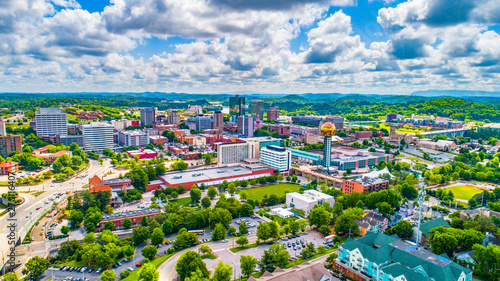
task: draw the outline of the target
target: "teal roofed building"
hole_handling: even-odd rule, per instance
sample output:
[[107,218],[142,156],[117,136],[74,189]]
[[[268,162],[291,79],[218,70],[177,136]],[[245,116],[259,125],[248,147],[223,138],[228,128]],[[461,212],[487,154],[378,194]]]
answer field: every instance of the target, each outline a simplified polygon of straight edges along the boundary
[[290,149],[290,150],[292,153],[292,158],[295,158],[302,161],[316,165],[320,165],[322,162],[322,155],[305,151],[294,149]]
[[396,235],[390,236],[380,233],[369,233],[362,237],[357,239],[349,238],[345,243],[339,246],[338,251],[338,257],[335,268],[342,271],[347,269],[363,276],[379,281],[468,281],[472,280],[472,271],[459,265],[444,257],[435,254],[422,248],[417,249],[414,245],[400,240]]

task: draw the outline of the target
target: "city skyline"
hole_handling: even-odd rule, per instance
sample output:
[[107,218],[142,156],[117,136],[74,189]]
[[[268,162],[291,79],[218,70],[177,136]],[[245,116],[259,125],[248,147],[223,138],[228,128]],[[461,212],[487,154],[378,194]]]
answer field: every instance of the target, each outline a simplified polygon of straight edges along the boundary
[[405,94],[428,89],[499,91],[500,53],[500,3],[496,1],[477,1],[411,0],[407,1],[371,0],[247,1],[243,0],[177,1],[163,0],[135,1],[131,0],[93,1],[61,0],[47,2],[40,0],[3,2],[0,14],[4,20],[0,24],[0,62],[2,66],[0,92],[143,92],[147,91],[201,93],[261,92],[270,93],[337,93]]

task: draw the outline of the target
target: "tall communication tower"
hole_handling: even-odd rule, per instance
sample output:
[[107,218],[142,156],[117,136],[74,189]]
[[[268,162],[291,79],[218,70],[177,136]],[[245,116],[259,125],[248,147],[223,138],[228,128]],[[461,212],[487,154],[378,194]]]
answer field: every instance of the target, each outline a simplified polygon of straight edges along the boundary
[[418,199],[419,205],[419,211],[418,222],[417,231],[416,246],[418,250],[420,239],[420,232],[421,222],[422,216],[421,218],[422,212],[422,207],[424,200],[425,193],[424,182],[425,178],[421,176],[420,177],[421,181]]

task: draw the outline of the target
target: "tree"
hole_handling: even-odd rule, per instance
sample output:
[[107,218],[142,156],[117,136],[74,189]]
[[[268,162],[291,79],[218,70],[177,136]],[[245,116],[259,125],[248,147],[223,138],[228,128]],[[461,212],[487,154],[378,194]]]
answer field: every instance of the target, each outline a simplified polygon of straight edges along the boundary
[[210,219],[212,224],[215,225],[218,223],[220,223],[225,227],[229,226],[233,218],[230,212],[226,209],[221,208],[219,207],[215,207],[210,214]]
[[105,229],[108,230],[113,230],[114,228],[114,223],[111,221],[107,221],[105,224]]
[[156,246],[162,243],[163,243],[164,238],[165,234],[163,232],[160,228],[155,228],[152,233],[151,236],[151,243]]
[[298,221],[293,221],[289,223],[290,227],[290,232],[293,236],[294,235],[298,233],[300,229],[300,225],[299,225]]
[[257,227],[257,235],[258,239],[263,241],[267,240],[270,236],[270,227],[268,223],[266,222],[261,222]]
[[242,255],[240,258],[240,264],[241,272],[245,277],[249,277],[254,271],[258,263],[258,261],[255,257],[248,255]]
[[210,155],[206,155],[204,158],[204,164],[208,166],[211,165],[212,161],[212,157]]
[[116,273],[112,270],[108,270],[110,269],[106,270],[101,274],[100,280],[103,281],[116,281]]
[[413,233],[412,225],[410,222],[401,220],[403,221],[400,221],[395,225],[391,228],[391,232],[392,232],[398,235],[399,238],[404,239],[409,239],[412,237]]
[[141,244],[148,239],[149,235],[149,230],[147,227],[141,226],[139,226],[133,229],[133,234],[132,238],[134,242],[134,245],[138,245]]
[[22,271],[23,274],[35,279],[39,278],[49,267],[50,266],[50,262],[46,259],[37,256],[33,256],[27,263],[26,261],[25,267]]
[[224,226],[220,223],[217,223],[212,233],[212,238],[215,242],[215,240],[220,240],[224,239],[226,234],[226,230]]
[[380,213],[381,214],[386,217],[389,218],[389,216],[394,214],[394,211],[392,207],[389,203],[385,202],[382,202],[377,204],[377,207]]
[[262,271],[266,270],[270,272],[274,271],[276,267],[284,268],[287,264],[290,257],[290,255],[281,243],[271,245],[269,249],[264,251],[264,255],[262,257],[259,265]]
[[229,236],[233,236],[236,232],[236,228],[234,226],[230,226],[228,230],[228,232]]
[[225,262],[220,261],[214,269],[214,274],[211,279],[211,281],[230,281],[232,276],[233,269],[230,265],[223,263]]
[[158,281],[159,279],[159,273],[157,270],[155,265],[151,263],[147,263],[143,264],[139,272],[139,281]]
[[235,187],[234,183],[230,183],[228,187],[228,191],[231,195],[235,195],[234,194],[236,191],[236,185]]
[[157,253],[158,248],[152,245],[146,245],[141,251],[142,255],[146,258],[150,260],[154,258]]
[[127,217],[127,218],[124,219],[122,226],[128,229],[129,228],[132,226],[132,223],[131,219]]
[[71,223],[73,229],[75,228],[83,221],[84,217],[83,213],[78,210],[71,210],[68,219]]
[[157,164],[155,168],[156,175],[162,175],[166,173],[167,171],[167,170],[164,164],[162,163],[158,164]]
[[413,186],[406,183],[403,183],[400,189],[400,192],[402,196],[410,200],[413,200],[417,198],[418,194],[418,193],[417,189]]
[[209,197],[207,196],[206,196],[201,200],[201,204],[203,208],[209,208],[211,205],[211,201]]
[[193,233],[189,233],[186,228],[183,228],[178,231],[178,234],[176,238],[173,243],[173,247],[175,251],[179,251],[183,249],[188,248],[192,246],[197,245],[199,241],[197,235]]
[[330,222],[331,218],[331,216],[329,212],[325,210],[325,208],[321,205],[316,205],[310,212],[308,216],[308,220],[310,225],[316,225],[314,226],[319,227],[322,225],[326,225]]
[[69,230],[70,229],[66,226],[63,226],[61,229],[61,233],[65,234],[64,235],[68,234]]
[[237,244],[241,246],[244,246],[248,244],[249,242],[247,238],[243,236],[239,237],[236,241],[236,245]]
[[301,256],[302,255],[304,259],[308,259],[312,257],[316,251],[316,250],[313,243],[309,243],[301,252]]
[[19,280],[18,275],[14,272],[7,272],[3,277],[2,281],[17,281]]
[[207,194],[209,198],[210,196],[210,199],[212,199],[216,197],[218,193],[216,188],[214,186],[210,186],[208,189]]
[[328,236],[331,233],[330,228],[326,225],[321,225],[318,229],[319,232],[323,234],[324,237]]
[[181,281],[192,275],[191,274],[192,272],[196,272],[197,270],[201,271],[202,277],[205,278],[209,278],[210,275],[206,267],[206,265],[201,258],[199,254],[193,251],[188,251],[181,255],[181,257],[177,261],[175,269],[179,275]]
[[498,268],[500,268],[500,246],[496,245],[489,245],[487,248],[479,244],[473,245],[474,258],[477,262],[477,266],[476,270],[484,277],[488,278],[487,280],[498,280],[499,276]]
[[350,216],[345,214],[342,214],[342,215],[338,217],[335,223],[334,228],[335,232],[339,235],[343,235],[350,232],[351,235],[360,233],[359,232],[359,228],[353,217]]
[[248,233],[249,232],[246,222],[242,222],[239,226],[239,233],[242,235],[244,235]]
[[429,241],[430,246],[431,244],[432,252],[439,255],[445,253],[449,256],[451,256],[453,252],[458,246],[458,242],[456,238],[452,235],[447,233],[439,233],[434,236],[432,240]]
[[169,220],[167,219],[162,226],[162,230],[164,234],[171,234],[173,231],[173,223]]
[[178,161],[171,165],[171,167],[173,170],[177,170],[181,171],[187,169],[189,165],[185,162],[181,160],[182,161]]
[[192,201],[192,203],[199,203],[201,198],[202,194],[201,190],[198,188],[191,188],[190,192],[190,196]]
[[246,199],[247,201],[248,196],[248,192],[244,190],[242,191],[241,191],[239,195],[240,195],[240,199],[245,201]]
[[148,222],[147,216],[145,215],[143,215],[141,219],[141,225],[144,226],[148,226],[149,223]]

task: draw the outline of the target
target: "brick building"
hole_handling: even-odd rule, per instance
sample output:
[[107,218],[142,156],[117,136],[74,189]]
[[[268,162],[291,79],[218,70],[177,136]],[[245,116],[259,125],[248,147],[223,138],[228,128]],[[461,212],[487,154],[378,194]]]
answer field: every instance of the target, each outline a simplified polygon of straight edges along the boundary
[[2,175],[6,175],[10,173],[16,173],[19,171],[19,167],[17,162],[11,161],[4,161],[0,163],[0,174]]
[[349,194],[354,191],[359,193],[379,191],[379,190],[388,189],[389,185],[389,181],[378,178],[374,178],[365,177],[351,180],[343,180],[342,191]]
[[9,135],[7,136],[0,136],[0,156],[4,157],[5,158],[13,151],[22,151],[22,139],[20,135]]
[[367,139],[372,137],[373,133],[372,131],[356,131],[355,134],[355,138],[358,139]]
[[279,135],[284,135],[289,136],[290,134],[290,125],[286,125],[280,124],[276,125],[274,124],[270,124],[268,127],[270,132],[278,132]]
[[146,210],[141,210],[130,212],[126,212],[115,214],[107,215],[103,215],[103,218],[94,231],[95,232],[99,232],[104,230],[106,222],[109,221],[113,222],[114,226],[113,230],[119,229],[123,229],[123,222],[125,218],[130,218],[132,222],[132,228],[140,225],[142,217],[145,216],[147,217],[149,222],[152,218],[152,217],[160,213],[160,209],[144,209]]

